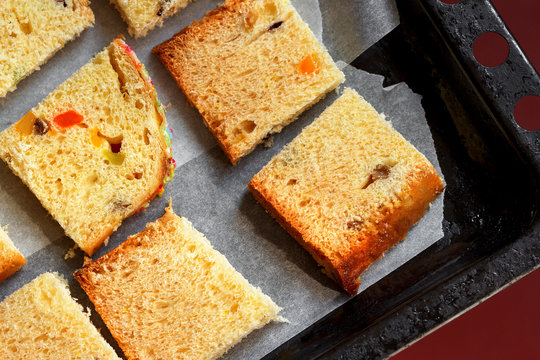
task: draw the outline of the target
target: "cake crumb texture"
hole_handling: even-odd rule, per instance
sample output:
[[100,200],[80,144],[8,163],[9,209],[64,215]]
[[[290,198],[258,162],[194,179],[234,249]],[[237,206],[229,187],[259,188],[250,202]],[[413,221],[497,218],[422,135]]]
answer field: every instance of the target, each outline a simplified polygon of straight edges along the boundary
[[84,360],[120,360],[112,348],[103,338],[89,319],[89,314],[84,312],[82,306],[73,300],[70,294],[67,282],[56,274],[46,272],[15,292],[0,303],[0,358],[4,360],[36,359],[45,360],[71,359]]
[[124,20],[128,25],[128,30],[131,35],[136,38],[145,36],[147,32],[158,26],[162,26],[164,19],[175,14],[181,9],[187,6],[191,0],[111,0],[118,10]]
[[150,79],[145,76],[146,71],[129,47],[122,39],[118,38],[51,93],[39,104],[13,125],[0,134],[0,157],[30,189],[65,231],[87,254],[92,255],[125,218],[145,207],[152,198],[162,193],[164,184],[171,179],[175,171],[171,153],[171,145],[163,110]]
[[352,89],[345,89],[342,95],[311,124],[252,178],[248,186],[256,198],[266,209],[294,238],[310,252],[326,273],[352,295],[357,293],[362,272],[388,249],[404,239],[410,228],[424,215],[430,204],[443,190],[443,183],[430,162],[383,119],[376,110]]
[[88,295],[128,359],[216,359],[254,330],[274,320],[281,320],[278,316],[280,308],[259,289],[254,287],[240,274],[236,271],[223,255],[213,249],[209,241],[186,220],[175,215],[170,206],[163,217],[150,224],[140,233],[130,237],[116,249],[78,271],[75,276]]
[[337,67],[331,57],[290,3],[284,0],[229,0],[217,9],[210,12],[201,20],[184,29],[170,39],[155,47],[153,51],[159,58],[175,79],[187,98],[200,112],[206,125],[233,164],[249,153],[270,134],[279,132],[327,93],[344,81],[344,75]]
[[15,90],[17,83],[37,69],[43,64],[68,42],[76,37],[85,29],[94,23],[94,16],[89,6],[89,0],[0,0],[0,98],[5,96],[7,92]]
[[12,275],[22,267],[27,261],[25,258],[14,245],[3,228],[0,225],[0,283],[8,277]]

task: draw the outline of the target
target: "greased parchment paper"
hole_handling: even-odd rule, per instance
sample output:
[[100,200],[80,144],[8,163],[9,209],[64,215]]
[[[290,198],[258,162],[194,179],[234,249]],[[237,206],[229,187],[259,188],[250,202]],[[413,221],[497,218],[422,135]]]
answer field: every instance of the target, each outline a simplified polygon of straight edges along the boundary
[[[176,178],[167,186],[163,198],[155,199],[147,210],[131,217],[111,236],[108,246],[103,246],[93,258],[101,256],[162,215],[170,196],[176,213],[190,220],[232,264],[241,273],[254,285],[259,287],[284,309],[282,314],[291,323],[275,323],[255,332],[230,351],[225,359],[251,359],[260,358],[349,299],[334,283],[321,273],[315,262],[264,210],[254,199],[246,188],[248,182],[276,153],[337,98],[338,94],[333,92],[277,135],[271,149],[258,148],[233,168],[204,125],[197,111],[187,105],[185,98],[163,66],[150,52],[152,47],[163,41],[220,3],[215,0],[197,0],[177,15],[166,20],[164,27],[151,31],[147,37],[137,40],[127,37],[127,43],[131,45],[152,76],[162,102],[169,105],[166,118],[174,132],[173,153],[178,165]],[[396,26],[398,18],[393,0],[345,1],[319,0],[293,0],[294,4],[317,36],[323,40],[335,59],[346,60],[339,63],[348,78],[344,86],[353,87],[387,117],[400,132],[430,159],[440,173],[436,155],[419,97],[404,84],[382,89],[382,77],[360,71],[345,65]],[[62,229],[41,206],[36,198],[8,168],[0,161],[0,225],[9,225],[8,234],[29,261],[18,273],[0,284],[0,300],[45,271],[58,271],[69,280],[72,293],[84,307],[92,305],[71,275],[82,266],[83,256],[79,249],[73,258],[63,258],[74,242],[63,235]],[[104,0],[93,0],[92,8],[96,16],[96,24],[54,56],[43,68],[19,84],[19,88],[0,101],[0,131],[15,122],[85,63],[120,33],[127,35],[127,30],[116,10]],[[416,255],[441,237],[442,195],[435,202],[424,218],[411,231],[406,240],[391,250],[364,273],[360,292]],[[112,345],[117,346],[100,318],[93,311],[92,320]]]

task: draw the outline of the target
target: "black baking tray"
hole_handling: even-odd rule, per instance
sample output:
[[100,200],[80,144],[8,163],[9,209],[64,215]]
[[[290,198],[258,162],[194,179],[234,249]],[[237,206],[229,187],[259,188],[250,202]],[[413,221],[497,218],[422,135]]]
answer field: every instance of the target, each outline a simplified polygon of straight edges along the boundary
[[[397,0],[402,24],[354,61],[354,67],[385,76],[385,86],[404,81],[416,92],[423,96],[423,104],[434,139],[441,167],[447,183],[444,205],[444,238],[391,274],[269,354],[264,359],[380,359],[385,358],[540,265],[540,220],[538,216],[540,168],[540,131],[530,132],[520,128],[513,119],[514,104],[525,95],[540,95],[540,78],[488,0],[463,0],[457,4],[446,4],[436,0]],[[508,40],[510,51],[507,61],[495,69],[484,67],[475,60],[472,49],[475,38],[486,31],[496,31]]]

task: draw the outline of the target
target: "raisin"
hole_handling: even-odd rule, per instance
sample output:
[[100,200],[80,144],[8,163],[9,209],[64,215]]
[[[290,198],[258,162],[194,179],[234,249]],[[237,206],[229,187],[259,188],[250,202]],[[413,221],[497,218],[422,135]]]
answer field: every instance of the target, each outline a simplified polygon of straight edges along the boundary
[[391,166],[383,164],[379,164],[374,168],[372,172],[369,176],[367,183],[364,185],[363,189],[365,189],[370,185],[376,181],[376,180],[385,179],[390,175],[391,167]]
[[347,222],[347,227],[352,230],[358,230],[362,227],[363,221],[356,220],[352,220]]
[[163,12],[163,8],[161,7],[160,7],[157,12],[157,16],[162,16]]
[[371,175],[374,180],[383,179],[387,178],[389,176],[390,172],[390,166],[384,164],[380,164],[376,166]]
[[268,29],[268,31],[271,31],[276,29],[280,27],[283,23],[283,21],[279,21],[271,25]]
[[39,136],[44,135],[49,131],[49,124],[45,121],[39,118],[37,118],[34,123],[33,128],[34,134]]

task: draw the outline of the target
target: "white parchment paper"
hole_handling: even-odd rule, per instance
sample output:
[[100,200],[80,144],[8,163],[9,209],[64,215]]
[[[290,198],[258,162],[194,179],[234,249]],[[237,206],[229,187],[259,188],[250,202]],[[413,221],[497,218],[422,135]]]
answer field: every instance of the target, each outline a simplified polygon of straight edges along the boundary
[[[0,131],[14,123],[118,35],[122,32],[150,73],[163,103],[168,104],[167,119],[174,133],[173,152],[179,166],[174,180],[167,186],[163,198],[155,199],[147,210],[129,218],[93,258],[101,256],[162,215],[170,196],[177,213],[189,219],[232,264],[241,273],[253,284],[259,287],[284,309],[282,315],[291,323],[273,323],[255,332],[230,351],[225,359],[255,359],[263,356],[349,299],[333,282],[320,272],[315,262],[264,210],[253,198],[246,188],[248,182],[276,153],[338,97],[334,91],[274,137],[274,145],[268,149],[260,147],[233,168],[218,147],[195,109],[188,106],[184,96],[156,57],[151,54],[151,49],[219,4],[218,0],[197,0],[143,39],[131,40],[117,11],[104,0],[93,0],[92,8],[96,16],[96,24],[54,56],[42,69],[20,83],[18,89],[0,101]],[[382,77],[348,67],[348,63],[400,23],[393,0],[334,1],[330,0],[292,0],[299,12],[328,49],[343,69],[347,78],[345,85],[354,88],[386,116],[401,133],[429,158],[440,173],[436,153],[419,97],[403,83],[388,89],[382,87]],[[69,279],[72,292],[83,306],[93,306],[72,277],[72,273],[82,265],[83,255],[78,250],[74,258],[63,259],[66,252],[74,243],[64,235],[60,227],[41,206],[36,198],[4,164],[0,162],[0,225],[9,224],[8,234],[29,261],[18,273],[0,284],[0,300],[45,271],[57,271]],[[442,195],[434,203],[424,218],[411,231],[406,240],[391,250],[364,273],[360,292],[441,238]],[[110,343],[115,344],[100,318],[94,314],[92,319]]]

